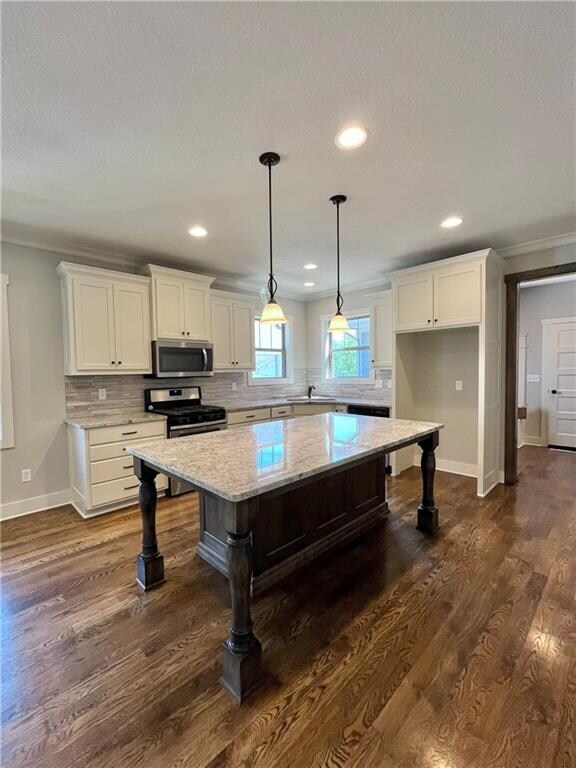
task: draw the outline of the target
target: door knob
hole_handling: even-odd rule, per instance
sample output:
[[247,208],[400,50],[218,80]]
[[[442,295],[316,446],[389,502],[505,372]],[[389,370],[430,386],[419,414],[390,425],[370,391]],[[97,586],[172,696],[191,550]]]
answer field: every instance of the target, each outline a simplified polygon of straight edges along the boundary
[[556,389],[552,389],[551,392],[551,394],[558,394],[558,391]]

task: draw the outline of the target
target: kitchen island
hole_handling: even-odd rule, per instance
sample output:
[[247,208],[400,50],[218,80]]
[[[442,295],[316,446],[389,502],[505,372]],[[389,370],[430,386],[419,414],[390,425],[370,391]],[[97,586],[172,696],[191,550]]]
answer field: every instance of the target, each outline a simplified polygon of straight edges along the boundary
[[133,455],[135,471],[140,481],[139,497],[143,529],[142,553],[137,557],[137,583],[148,590],[164,582],[164,565],[156,537],[156,476],[160,473],[182,481],[199,491],[203,538],[198,552],[229,577],[232,616],[229,634],[223,645],[221,684],[241,703],[261,683],[261,645],[253,633],[250,606],[255,577],[284,576],[301,563],[366,530],[386,513],[384,457],[390,452],[418,443],[422,450],[421,463],[423,483],[422,500],[417,513],[417,527],[424,532],[433,534],[439,524],[433,491],[435,455],[441,424],[330,413],[299,419],[276,421],[174,440],[160,440],[126,449]]

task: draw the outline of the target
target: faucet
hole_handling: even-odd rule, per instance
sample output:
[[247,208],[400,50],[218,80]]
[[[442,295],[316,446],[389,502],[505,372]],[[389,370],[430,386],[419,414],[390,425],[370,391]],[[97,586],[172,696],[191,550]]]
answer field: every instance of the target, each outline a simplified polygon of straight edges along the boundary
[[316,389],[317,388],[313,385],[309,385],[307,389],[307,396],[309,400],[311,399],[312,395],[312,391]]

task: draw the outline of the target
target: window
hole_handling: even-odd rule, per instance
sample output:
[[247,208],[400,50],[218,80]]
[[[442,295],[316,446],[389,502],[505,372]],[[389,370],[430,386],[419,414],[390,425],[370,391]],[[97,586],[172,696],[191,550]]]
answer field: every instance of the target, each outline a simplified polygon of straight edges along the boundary
[[255,318],[255,358],[256,366],[252,376],[252,380],[267,380],[287,377],[286,324],[261,324],[259,318]]
[[326,374],[327,378],[349,379],[356,378],[367,378],[371,375],[370,352],[370,320],[368,314],[355,317],[348,317],[349,331],[331,334],[327,332],[327,357]]
[[10,448],[14,446],[14,435],[13,412],[11,375],[10,346],[8,312],[8,291],[9,279],[7,274],[0,274],[0,350],[1,356],[0,387],[0,448]]

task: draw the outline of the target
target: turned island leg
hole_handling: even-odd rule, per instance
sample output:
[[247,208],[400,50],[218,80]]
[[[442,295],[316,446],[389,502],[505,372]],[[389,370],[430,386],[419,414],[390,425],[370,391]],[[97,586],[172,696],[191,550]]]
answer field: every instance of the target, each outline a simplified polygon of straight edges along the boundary
[[422,531],[430,534],[435,532],[439,528],[438,515],[438,510],[435,505],[434,496],[434,491],[435,457],[434,451],[439,442],[439,432],[434,432],[418,444],[422,448],[421,464],[422,482],[423,488],[422,501],[418,509],[417,518],[417,528]]
[[157,494],[155,479],[158,473],[147,465],[140,459],[134,457],[134,471],[140,481],[139,496],[139,503],[142,521],[142,551],[137,557],[137,574],[136,581],[144,590],[148,590],[164,582],[164,557],[159,553],[156,531],[156,510]]
[[253,518],[251,506],[254,502],[241,502],[237,504],[230,504],[226,514],[228,574],[231,599],[231,622],[228,636],[223,645],[222,654],[222,674],[220,682],[238,703],[242,703],[260,684],[262,676],[261,666],[262,648],[260,643],[253,633],[250,609],[250,599],[252,568],[252,537],[251,533]]

